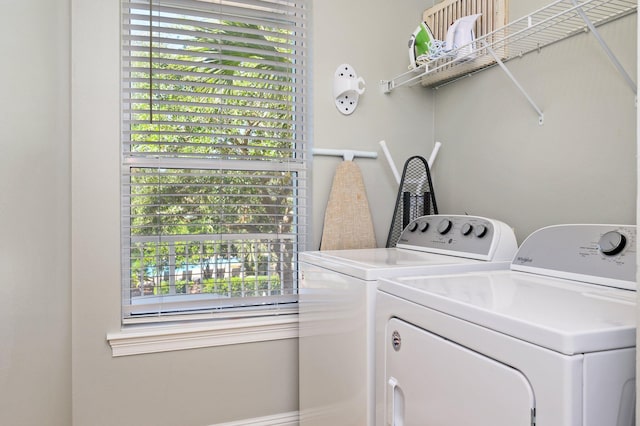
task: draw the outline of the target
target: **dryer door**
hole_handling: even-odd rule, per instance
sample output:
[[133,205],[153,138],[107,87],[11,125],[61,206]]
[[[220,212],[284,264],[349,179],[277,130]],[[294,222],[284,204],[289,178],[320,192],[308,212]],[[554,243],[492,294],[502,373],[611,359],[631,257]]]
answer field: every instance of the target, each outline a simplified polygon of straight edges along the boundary
[[485,356],[398,319],[391,319],[387,325],[385,358],[385,426],[459,426],[463,425],[486,426],[529,426],[533,424],[535,403],[533,391],[526,377],[519,371]]

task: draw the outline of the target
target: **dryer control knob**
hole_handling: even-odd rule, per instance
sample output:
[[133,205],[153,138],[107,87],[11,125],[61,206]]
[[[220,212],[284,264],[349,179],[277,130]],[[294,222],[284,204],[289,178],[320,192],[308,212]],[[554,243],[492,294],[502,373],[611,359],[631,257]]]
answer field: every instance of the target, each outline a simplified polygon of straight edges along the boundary
[[443,235],[447,233],[451,230],[452,226],[452,224],[451,220],[447,219],[443,219],[439,224],[437,229],[439,233]]
[[480,238],[484,237],[487,233],[487,227],[484,225],[477,225],[474,230],[475,235],[479,238]]
[[427,231],[429,227],[429,223],[427,222],[423,222],[420,226],[420,230],[421,232],[425,232]]
[[414,232],[416,231],[418,227],[418,223],[416,222],[412,222],[408,227],[408,228],[410,232]]
[[605,255],[612,256],[618,254],[625,248],[626,244],[626,237],[617,231],[611,231],[604,234],[600,239],[598,243],[598,247],[601,252]]
[[470,223],[466,223],[462,225],[461,231],[462,235],[466,236],[470,234],[472,232],[473,228],[473,227]]

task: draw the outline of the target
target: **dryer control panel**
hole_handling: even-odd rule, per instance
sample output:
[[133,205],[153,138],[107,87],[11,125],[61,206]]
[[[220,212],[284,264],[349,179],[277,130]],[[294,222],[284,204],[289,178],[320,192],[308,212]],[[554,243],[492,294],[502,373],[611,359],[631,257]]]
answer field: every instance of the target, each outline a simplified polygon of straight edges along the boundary
[[637,226],[630,225],[568,224],[546,227],[535,231],[525,240],[515,256],[511,266],[512,270],[530,272],[563,278],[574,279],[591,283],[635,290]]
[[499,221],[482,217],[463,215],[429,215],[414,219],[402,232],[397,244],[398,248],[409,249],[486,260],[506,260],[511,261],[517,248],[516,238],[512,228]]

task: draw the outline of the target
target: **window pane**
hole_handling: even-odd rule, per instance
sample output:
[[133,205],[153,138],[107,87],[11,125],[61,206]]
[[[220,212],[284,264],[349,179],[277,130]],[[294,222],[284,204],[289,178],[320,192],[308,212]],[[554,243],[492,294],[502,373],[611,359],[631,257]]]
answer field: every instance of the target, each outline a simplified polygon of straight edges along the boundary
[[130,169],[129,182],[126,186],[129,193],[130,231],[132,236],[171,235],[180,234],[191,235],[267,233],[288,234],[295,232],[296,200],[297,188],[300,184],[297,172],[276,170],[269,171],[235,170],[171,169],[133,168]]
[[[155,6],[154,10],[132,10],[130,25],[125,27],[125,39],[124,111],[126,124],[125,143],[130,156],[147,155],[152,152],[164,156],[194,156],[236,159],[246,157],[275,160],[300,158],[304,119],[300,114],[304,101],[304,49],[300,40],[301,29],[280,20],[255,23],[241,16],[187,14],[186,10]],[[216,7],[205,2],[212,10]]]

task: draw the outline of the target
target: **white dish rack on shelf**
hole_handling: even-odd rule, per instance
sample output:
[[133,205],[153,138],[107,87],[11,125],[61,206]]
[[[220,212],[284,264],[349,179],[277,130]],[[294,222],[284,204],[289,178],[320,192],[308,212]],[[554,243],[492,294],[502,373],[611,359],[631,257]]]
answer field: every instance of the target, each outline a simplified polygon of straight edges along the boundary
[[637,93],[636,84],[624,69],[598,32],[596,27],[637,12],[638,4],[636,0],[558,0],[534,12],[486,34],[478,36],[473,42],[451,51],[448,55],[431,60],[390,80],[381,80],[382,92],[389,93],[396,88],[406,85],[421,84],[428,87],[437,87],[454,81],[460,78],[498,64],[527,99],[538,115],[540,124],[543,124],[543,113],[503,63],[509,60],[539,50],[544,47],[583,32],[591,31],[614,65],[633,91]]

